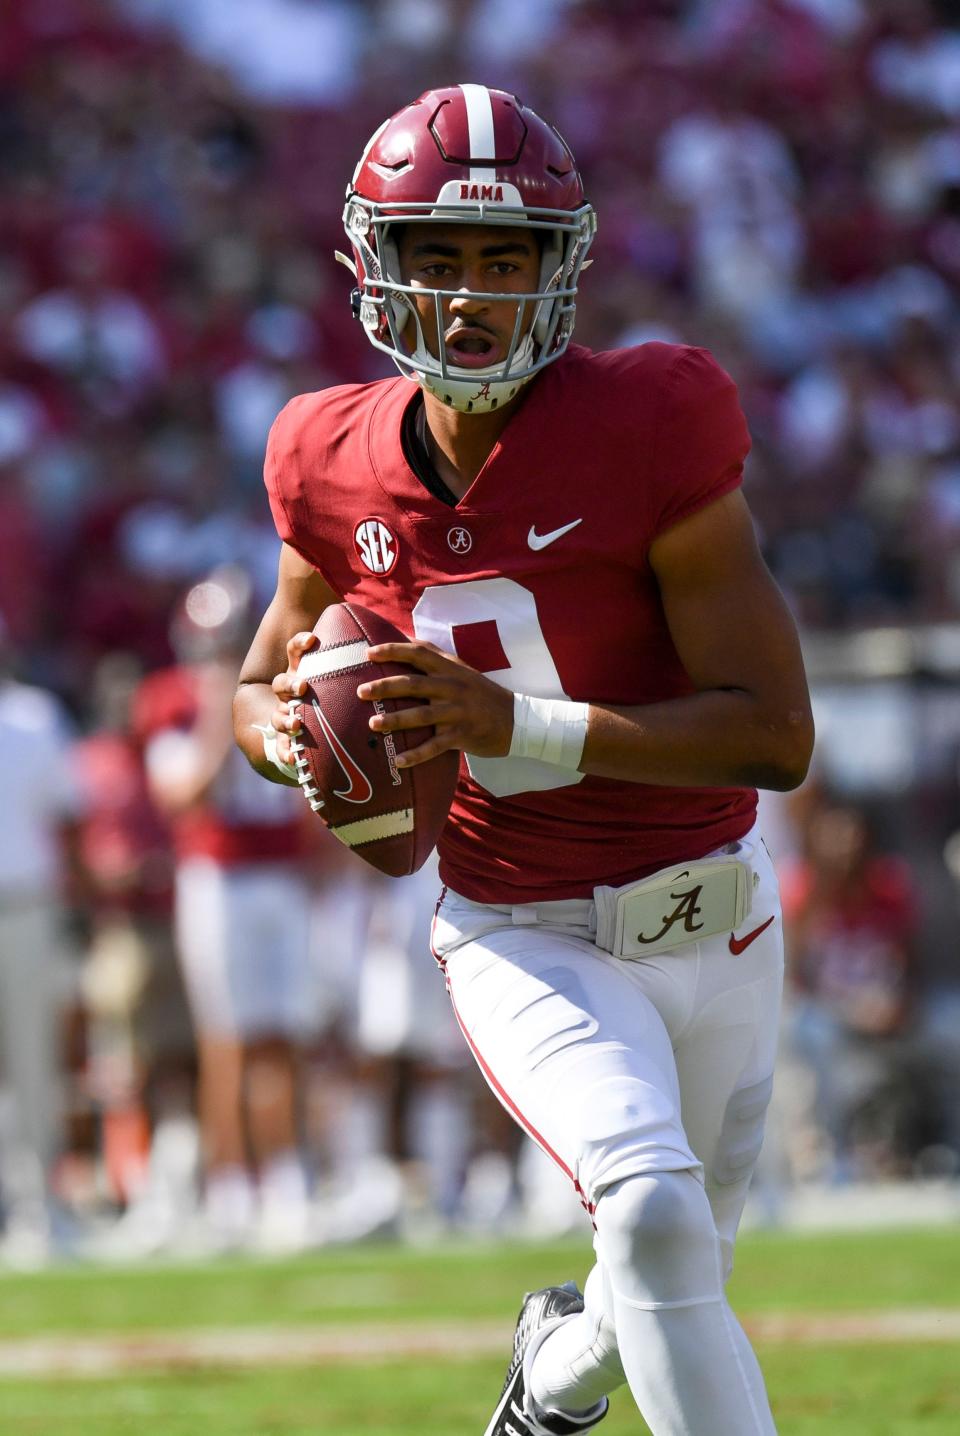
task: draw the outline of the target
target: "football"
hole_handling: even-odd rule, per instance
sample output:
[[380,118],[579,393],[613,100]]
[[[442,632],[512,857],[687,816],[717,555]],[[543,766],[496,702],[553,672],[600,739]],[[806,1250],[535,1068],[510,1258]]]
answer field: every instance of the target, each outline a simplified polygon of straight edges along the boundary
[[393,733],[374,733],[367,724],[375,711],[390,712],[424,702],[418,699],[367,701],[357,698],[358,685],[368,680],[412,671],[407,665],[367,662],[366,648],[379,643],[410,641],[394,624],[359,604],[343,602],[326,607],[314,628],[320,645],[302,656],[297,670],[309,682],[306,694],[295,703],[302,729],[291,744],[301,790],[330,832],[378,870],[390,876],[405,876],[420,868],[436,844],[451,804],[459,768],[459,752],[450,751],[412,769],[397,768],[396,755],[427,740],[433,730],[427,726]]

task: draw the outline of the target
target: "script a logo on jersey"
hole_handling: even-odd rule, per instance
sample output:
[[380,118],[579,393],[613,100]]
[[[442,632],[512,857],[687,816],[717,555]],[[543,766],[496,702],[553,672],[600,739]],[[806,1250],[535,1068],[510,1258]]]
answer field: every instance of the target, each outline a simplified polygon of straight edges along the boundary
[[448,545],[454,553],[465,554],[471,550],[473,543],[472,536],[468,530],[461,526],[455,526],[448,531],[447,539]]
[[345,790],[334,789],[334,796],[351,803],[366,803],[373,797],[373,788],[368,778],[345,748],[317,702],[314,698],[312,705],[322,732],[335,758],[343,773],[348,785]]
[[[685,932],[692,935],[704,926],[703,922],[697,923],[693,920],[701,913],[698,901],[703,886],[699,884],[687,890],[671,891],[669,897],[678,904],[671,913],[663,915],[663,926],[655,935],[648,936],[641,933],[637,934],[637,942],[645,944],[651,944],[659,941],[679,922],[683,923]],[[690,876],[689,872],[684,872],[677,875],[677,881]]]
[[366,568],[371,572],[378,575],[388,575],[395,566],[398,555],[398,544],[395,537],[383,521],[375,517],[367,517],[358,524],[354,534],[354,540],[359,557]]

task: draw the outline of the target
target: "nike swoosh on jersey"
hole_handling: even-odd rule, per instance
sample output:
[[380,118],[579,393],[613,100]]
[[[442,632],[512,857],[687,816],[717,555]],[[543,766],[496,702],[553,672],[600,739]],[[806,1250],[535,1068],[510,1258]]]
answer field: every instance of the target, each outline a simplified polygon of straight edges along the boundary
[[729,941],[729,950],[734,955],[740,955],[769,927],[774,920],[775,915],[768,918],[765,922],[741,939],[737,939],[732,932]]
[[576,527],[583,521],[579,518],[546,534],[538,535],[535,531],[535,526],[531,525],[527,538],[528,546],[535,551],[539,551],[552,543]]
[[368,802],[373,795],[373,789],[369,780],[345,748],[329,723],[315,698],[312,705],[323,733],[348,783],[346,791],[334,789],[334,795],[348,802],[355,803]]

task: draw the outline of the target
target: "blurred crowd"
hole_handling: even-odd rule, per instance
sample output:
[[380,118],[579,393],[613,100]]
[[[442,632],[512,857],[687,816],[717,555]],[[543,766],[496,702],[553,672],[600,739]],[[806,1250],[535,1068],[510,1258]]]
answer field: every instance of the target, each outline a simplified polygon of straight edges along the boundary
[[[768,559],[807,631],[955,619],[960,601],[960,33],[947,0],[288,0],[0,0],[0,806],[0,983],[7,985],[0,1048],[9,1083],[0,1110],[4,1213],[22,1251],[42,1250],[77,1213],[124,1213],[117,1248],[146,1250],[183,1234],[192,1201],[208,1239],[228,1243],[335,1240],[416,1210],[422,1222],[490,1223],[524,1210],[569,1215],[533,1156],[520,1158],[465,1068],[429,962],[407,963],[423,937],[402,896],[375,888],[293,809],[246,792],[214,696],[228,693],[249,619],[272,590],[278,549],[259,477],[267,428],[290,394],[388,373],[351,316],[347,280],[335,262],[344,187],[368,136],[385,116],[429,86],[466,78],[514,90],[557,124],[577,156],[601,225],[578,313],[577,339],[596,348],[660,338],[707,344],[736,377],[755,440],[746,483]],[[788,1036],[803,1108],[788,1165],[795,1176],[909,1171],[918,1152],[956,1149],[941,1066],[918,1064],[918,889],[902,859],[869,851],[862,814],[825,795],[794,823],[785,891],[792,935]],[[294,956],[266,995],[202,989],[190,948],[233,941],[223,915],[250,941],[282,931]],[[233,898],[233,877],[256,849],[265,891],[246,917]],[[922,1122],[895,1094],[930,1089]],[[12,966],[14,948],[38,956],[30,983]],[[268,1029],[245,1020],[243,1005],[272,1013]],[[257,829],[233,852],[222,831]],[[839,882],[838,852],[858,882]]]
[[266,428],[291,393],[388,372],[351,317],[346,279],[335,263],[344,187],[367,138],[383,117],[426,87],[458,75],[513,88],[554,120],[576,152],[601,225],[578,316],[578,338],[596,347],[661,335],[710,345],[738,380],[755,439],[748,484],[770,562],[809,627],[949,617],[958,605],[960,480],[956,282],[960,276],[960,36],[926,0],[534,0],[521,6],[497,0],[7,0],[0,7],[0,606],[33,671],[82,707],[96,660],[121,647],[149,666],[168,657],[167,612],[183,584],[221,561],[242,561],[262,592],[270,589],[276,549],[258,479]]

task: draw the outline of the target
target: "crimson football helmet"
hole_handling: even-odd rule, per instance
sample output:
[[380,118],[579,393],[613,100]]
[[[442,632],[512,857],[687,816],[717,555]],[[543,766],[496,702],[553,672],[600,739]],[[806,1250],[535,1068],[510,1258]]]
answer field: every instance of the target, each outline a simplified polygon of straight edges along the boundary
[[[429,91],[384,122],[369,141],[349,185],[343,220],[354,258],[337,255],[357,276],[354,308],[372,345],[390,355],[402,373],[416,380],[445,403],[464,412],[490,411],[511,399],[523,384],[564,352],[573,331],[578,277],[596,229],[596,213],[586,200],[573,156],[556,130],[513,95],[472,83]],[[450,365],[441,341],[439,358],[430,354],[411,295],[433,295],[438,335],[443,335],[443,303],[463,290],[424,290],[402,282],[394,226],[403,221],[522,227],[537,231],[542,255],[538,290],[518,295],[476,294],[477,299],[516,300],[516,322],[504,361],[482,369]],[[417,344],[406,343],[402,335],[412,320]],[[528,304],[533,306],[532,324],[522,333]]]

